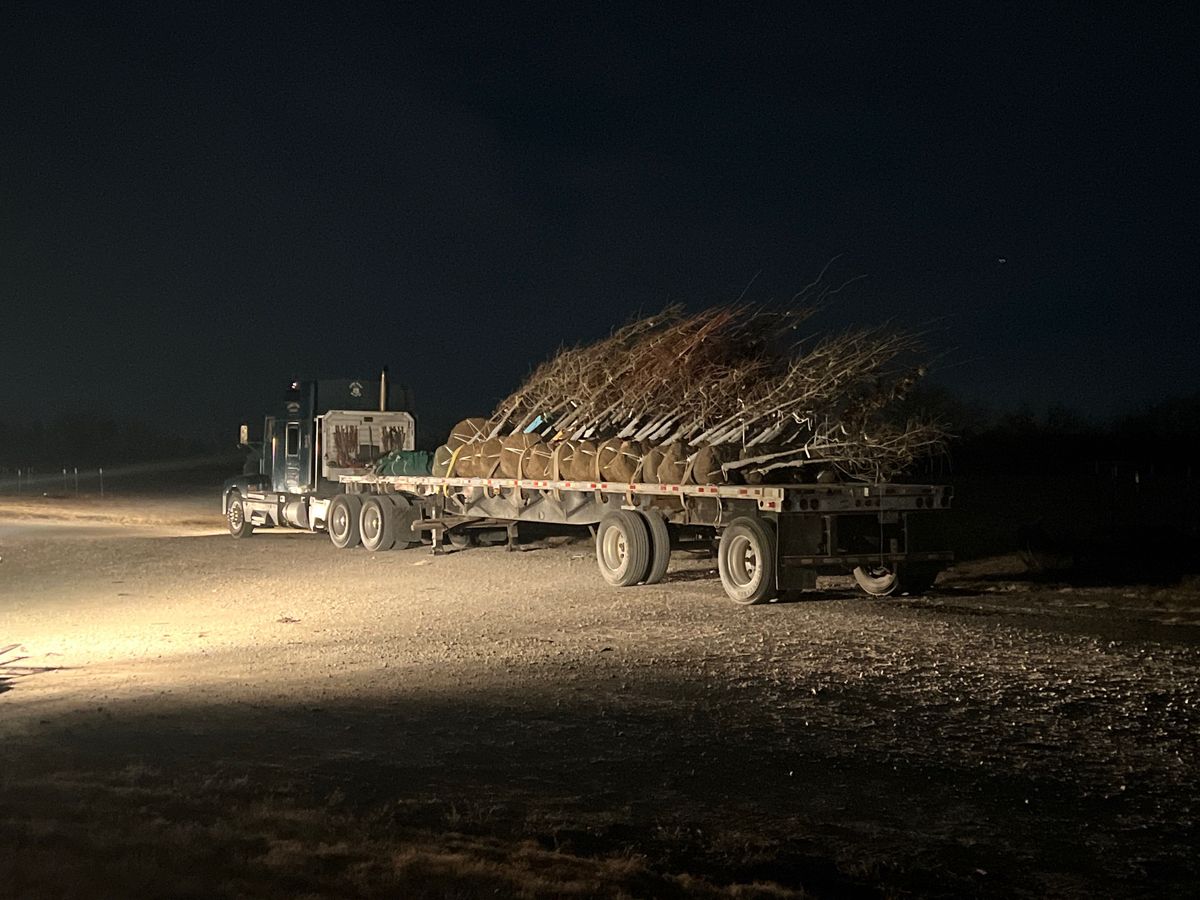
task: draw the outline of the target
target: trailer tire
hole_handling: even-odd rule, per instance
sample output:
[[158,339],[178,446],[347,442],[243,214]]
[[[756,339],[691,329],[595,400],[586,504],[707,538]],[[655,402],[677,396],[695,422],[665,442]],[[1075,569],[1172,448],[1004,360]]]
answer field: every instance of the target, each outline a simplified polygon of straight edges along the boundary
[[621,587],[631,586],[646,580],[651,564],[651,542],[649,528],[645,519],[633,510],[620,510],[608,513],[601,521],[596,531],[596,549],[597,561],[602,577],[611,585]]
[[326,527],[333,545],[339,549],[353,548],[361,543],[361,537],[359,526],[361,499],[357,494],[341,494],[334,497],[330,504],[327,515]]
[[412,529],[412,525],[420,519],[419,511],[406,496],[396,494],[385,497],[380,497],[381,501],[390,500],[390,509],[384,504],[384,514],[391,519],[391,529],[395,541],[394,548],[403,550],[412,548],[420,545],[421,541],[419,537]]
[[239,492],[235,490],[229,494],[226,511],[226,518],[230,533],[234,538],[241,539],[253,535],[253,526],[246,515],[243,500]]
[[760,518],[745,516],[736,518],[723,530],[718,547],[718,568],[723,587],[731,600],[741,605],[752,605],[762,603],[776,596],[776,543],[772,525]]
[[359,530],[363,547],[370,552],[380,552],[391,550],[396,544],[394,507],[389,498],[371,494],[363,499],[359,517]]
[[853,573],[858,586],[866,593],[872,596],[922,595],[928,592],[933,586],[940,569],[934,568],[900,566],[891,568],[882,566],[868,569],[864,567],[856,568]]
[[894,567],[879,566],[875,567],[860,567],[855,568],[852,573],[859,588],[870,596],[879,597],[889,596],[897,592],[900,587],[901,581],[898,570]]
[[667,523],[663,516],[655,510],[642,510],[641,515],[647,524],[650,541],[650,564],[644,583],[648,585],[660,583],[665,576],[669,565],[671,552],[671,542]]

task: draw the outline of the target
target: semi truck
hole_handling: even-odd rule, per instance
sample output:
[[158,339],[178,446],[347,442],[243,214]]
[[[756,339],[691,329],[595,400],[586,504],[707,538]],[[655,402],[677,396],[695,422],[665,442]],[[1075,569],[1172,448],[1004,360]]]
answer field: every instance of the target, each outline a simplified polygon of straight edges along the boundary
[[714,547],[722,586],[732,602],[748,605],[769,601],[789,592],[814,589],[818,575],[852,575],[860,589],[873,596],[925,592],[953,557],[951,551],[919,549],[910,532],[910,516],[944,512],[952,503],[951,487],[925,484],[843,482],[804,484],[676,484],[521,478],[386,473],[379,461],[414,453],[416,425],[407,391],[389,382],[386,369],[379,379],[291,381],[281,409],[265,418],[261,442],[251,442],[243,424],[239,442],[252,451],[252,464],[224,484],[221,506],[232,536],[245,539],[261,528],[287,528],[326,533],[335,547],[379,552],[428,545],[435,554],[471,544],[473,537],[498,535],[514,550],[521,525],[536,523],[539,529],[586,526],[593,533],[598,570],[608,584],[619,587],[655,584],[665,579],[672,551]]

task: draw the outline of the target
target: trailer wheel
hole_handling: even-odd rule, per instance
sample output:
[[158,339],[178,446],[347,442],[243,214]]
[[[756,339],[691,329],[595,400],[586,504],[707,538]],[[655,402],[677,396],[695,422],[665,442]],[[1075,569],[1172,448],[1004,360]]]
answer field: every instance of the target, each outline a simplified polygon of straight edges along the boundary
[[620,510],[607,514],[601,521],[596,533],[596,552],[598,565],[602,576],[609,584],[622,587],[635,585],[646,579],[650,569],[651,557],[650,532],[645,519],[633,510]]
[[[391,520],[391,529],[395,542],[394,549],[408,549],[420,545],[421,541],[417,535],[412,529],[412,525],[419,520],[419,510],[414,507],[408,498],[402,495],[397,494],[380,498],[385,518]],[[390,505],[386,502],[390,500]]]
[[774,533],[770,524],[761,519],[747,516],[734,519],[722,532],[718,548],[718,567],[723,587],[731,600],[743,606],[761,603],[776,596],[776,546]]
[[466,549],[472,546],[474,542],[474,538],[470,531],[466,530],[453,530],[445,532],[444,539],[454,548],[459,550]]
[[665,576],[670,562],[671,546],[670,536],[667,524],[663,516],[655,510],[645,510],[640,513],[647,525],[650,541],[650,564],[644,583],[648,585],[660,583]]
[[342,494],[332,498],[327,515],[326,525],[332,544],[339,549],[353,548],[361,542],[359,522],[361,499],[357,494]]
[[853,571],[853,575],[860,589],[872,596],[889,596],[896,592],[900,584],[899,574],[896,568],[879,565],[880,566],[856,567]]
[[856,568],[853,573],[856,581],[861,589],[872,596],[909,595],[920,595],[928,592],[933,586],[939,571],[938,569],[876,566]]
[[390,499],[376,495],[364,497],[359,517],[359,530],[364,548],[371,552],[380,552],[392,549],[396,542],[393,509]]
[[239,492],[233,491],[229,496],[226,515],[228,526],[232,537],[240,539],[253,535],[253,526],[246,515],[243,501]]

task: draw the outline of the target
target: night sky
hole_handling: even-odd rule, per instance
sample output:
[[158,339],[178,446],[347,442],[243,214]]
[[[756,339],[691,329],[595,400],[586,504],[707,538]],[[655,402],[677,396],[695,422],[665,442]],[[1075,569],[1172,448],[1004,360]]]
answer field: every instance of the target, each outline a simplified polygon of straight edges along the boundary
[[1061,403],[1100,419],[1200,389],[1197,166],[1198,4],[1032,4],[952,4],[933,11],[904,4],[733,4],[676,14],[652,4],[459,5],[417,5],[8,4],[0,15],[0,414],[54,416],[81,412],[158,420],[185,434],[225,434],[278,401],[283,383],[297,374],[374,374],[382,364],[417,391],[418,410],[434,421],[487,411],[560,342],[596,338],[633,314],[679,300],[695,307],[747,297],[784,301],[838,253],[838,275],[867,274],[821,321],[830,328],[889,320],[928,329],[943,363],[935,378],[967,400],[1001,409]]

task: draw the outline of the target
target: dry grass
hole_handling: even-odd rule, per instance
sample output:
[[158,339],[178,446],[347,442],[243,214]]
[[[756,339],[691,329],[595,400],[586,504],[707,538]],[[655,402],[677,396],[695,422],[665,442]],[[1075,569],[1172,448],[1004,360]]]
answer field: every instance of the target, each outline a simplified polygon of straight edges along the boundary
[[366,815],[346,809],[336,792],[322,805],[304,805],[290,790],[263,794],[245,777],[213,778],[197,783],[167,779],[152,767],[132,766],[101,780],[61,778],[26,782],[3,781],[4,810],[0,817],[0,881],[9,896],[33,899],[67,897],[382,897],[429,898],[631,898],[636,897],[801,898],[805,892],[771,883],[722,883],[686,873],[669,872],[632,850],[581,854],[519,836],[496,836],[486,810],[379,808]]

